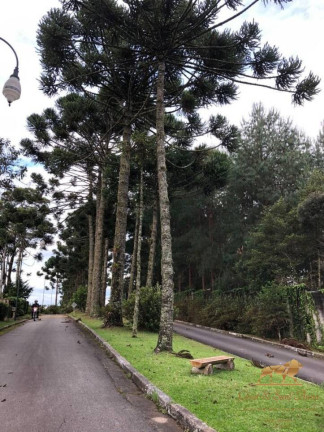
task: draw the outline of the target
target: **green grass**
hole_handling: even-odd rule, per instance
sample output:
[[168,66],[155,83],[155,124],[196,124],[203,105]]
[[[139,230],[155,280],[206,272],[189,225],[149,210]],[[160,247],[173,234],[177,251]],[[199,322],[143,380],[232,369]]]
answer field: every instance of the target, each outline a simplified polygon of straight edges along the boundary
[[[210,426],[221,432],[273,432],[277,431],[294,432],[319,432],[324,431],[324,387],[310,384],[300,380],[301,386],[256,386],[261,370],[253,366],[247,360],[236,357],[234,371],[215,371],[212,376],[196,375],[191,375],[189,360],[176,357],[168,353],[162,353],[156,356],[153,352],[157,341],[157,334],[143,332],[139,332],[137,339],[132,338],[130,330],[125,328],[101,329],[101,322],[79,314],[83,322],[93,329],[154,384],[171,397],[174,402],[181,404]],[[174,351],[185,349],[190,351],[195,358],[214,356],[224,354],[221,351],[177,335],[174,335]],[[276,375],[274,382],[280,383],[282,378]],[[287,377],[287,383],[293,384],[292,378]],[[262,382],[267,383],[270,378],[266,377]],[[296,354],[292,353],[292,359]]]
[[29,315],[24,315],[26,316],[18,317],[16,321],[14,319],[10,319],[6,321],[0,321],[0,330],[5,327],[16,322],[18,322],[24,319],[29,318]]

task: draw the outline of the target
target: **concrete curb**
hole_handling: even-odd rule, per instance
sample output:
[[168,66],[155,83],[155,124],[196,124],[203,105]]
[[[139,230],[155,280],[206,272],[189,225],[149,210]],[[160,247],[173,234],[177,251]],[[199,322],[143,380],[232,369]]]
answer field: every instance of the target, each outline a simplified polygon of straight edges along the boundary
[[8,325],[1,328],[0,327],[0,332],[2,331],[18,325],[26,322],[30,320],[27,319],[23,319],[25,320],[18,321],[14,323]]
[[111,346],[98,335],[94,331],[81,321],[73,317],[69,316],[71,318],[78,324],[87,331],[97,340],[107,353],[124,371],[132,380],[138,388],[156,402],[161,407],[166,410],[169,415],[174,419],[188,432],[218,432],[200,420],[184,407],[180,405],[173,403],[170,397],[155,386],[144,376],[141,374],[124,358]]
[[252,341],[271,345],[296,352],[302,356],[318,358],[324,360],[324,354],[319,353],[299,348],[292,347],[288,345],[281,344],[277,342],[273,342],[256,337],[224,330],[214,328],[201,325],[188,322],[181,321],[176,319],[175,322],[186,325],[198,328],[209,330],[213,332],[222,334],[229,335],[239,338],[250,340]]

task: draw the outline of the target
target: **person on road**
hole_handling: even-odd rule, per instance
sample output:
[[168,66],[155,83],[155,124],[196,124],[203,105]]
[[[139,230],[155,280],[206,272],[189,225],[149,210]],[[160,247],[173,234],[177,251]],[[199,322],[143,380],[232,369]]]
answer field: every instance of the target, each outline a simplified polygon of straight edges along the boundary
[[32,318],[33,320],[33,313],[35,307],[37,309],[36,314],[36,316],[37,320],[39,315],[39,311],[40,305],[38,304],[38,300],[35,300],[32,306],[31,305],[31,309],[32,313],[31,311]]

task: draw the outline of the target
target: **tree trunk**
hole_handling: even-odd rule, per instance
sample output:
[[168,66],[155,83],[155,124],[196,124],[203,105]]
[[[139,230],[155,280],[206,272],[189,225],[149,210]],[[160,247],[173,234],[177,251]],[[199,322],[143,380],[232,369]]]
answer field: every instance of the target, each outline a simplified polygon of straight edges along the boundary
[[159,61],[158,69],[157,88],[156,128],[157,140],[157,166],[159,191],[160,213],[161,239],[161,247],[162,251],[161,262],[162,284],[162,298],[160,326],[158,340],[155,352],[166,351],[172,351],[173,327],[173,311],[174,291],[173,274],[172,251],[172,242],[170,222],[170,207],[169,203],[165,152],[164,117],[165,113],[164,106],[164,89],[165,67],[164,61]]
[[58,284],[59,282],[57,277],[56,282],[56,287],[55,302],[55,306],[57,306],[58,300]]
[[1,265],[0,283],[0,298],[4,297],[3,296],[3,291],[5,275],[6,263],[6,245],[3,249]]
[[178,292],[181,292],[182,290],[182,276],[181,272],[178,276]]
[[139,308],[139,304],[141,284],[141,256],[142,236],[143,214],[144,210],[143,201],[143,169],[141,166],[140,177],[140,193],[138,215],[139,213],[138,230],[138,237],[137,254],[137,258],[136,260],[137,264],[136,283],[136,287],[135,302],[133,320],[132,337],[137,337],[138,320]]
[[109,241],[107,237],[105,240],[104,246],[104,250],[102,268],[101,289],[100,303],[100,307],[104,307],[105,305],[106,296],[107,276],[108,253],[109,251]]
[[155,199],[153,205],[152,225],[151,229],[150,246],[149,255],[148,266],[146,284],[147,288],[152,286],[153,278],[154,265],[155,255],[156,246],[157,234],[157,224],[158,220],[157,205],[157,199]]
[[321,264],[320,251],[318,247],[318,290],[322,289],[321,288]]
[[88,267],[88,288],[87,292],[86,313],[89,314],[90,312],[91,307],[92,291],[92,283],[93,273],[94,251],[94,232],[93,217],[92,215],[88,215],[88,230],[89,246]]
[[11,283],[11,276],[14,263],[14,260],[16,253],[17,248],[15,247],[10,258],[8,265],[7,283],[7,285],[10,285]]
[[90,303],[90,316],[96,317],[99,316],[100,308],[100,298],[101,284],[102,266],[103,244],[104,215],[105,209],[105,182],[101,178],[99,205],[97,206],[96,225],[95,233],[94,252],[93,266],[92,287],[92,293]]
[[313,273],[312,260],[309,260],[310,266],[310,273],[309,277],[310,287],[312,291],[313,289]]
[[[94,222],[92,214],[88,214],[88,245],[89,249],[88,258],[88,271],[87,292],[87,296],[86,307],[85,311],[88,315],[90,314],[92,295],[92,286],[93,272],[94,250]],[[89,211],[91,211],[93,200],[93,178],[91,170],[88,171],[89,188],[88,199],[88,203],[90,208]],[[98,203],[99,195],[97,192],[97,205]],[[101,180],[101,176],[97,181]]]
[[132,259],[131,267],[129,284],[128,291],[128,298],[133,290],[135,276],[136,264],[137,256],[138,238],[139,218],[139,210],[140,209],[136,208],[136,220],[135,224],[134,241]]
[[21,273],[23,254],[23,246],[20,246],[18,254],[17,262],[16,277],[16,299],[15,306],[16,308],[14,317],[16,319],[18,311],[18,302],[20,286],[21,278]]
[[123,283],[123,278],[125,254],[126,233],[127,225],[128,192],[129,186],[130,162],[131,146],[130,148],[131,128],[130,124],[126,124],[124,127],[123,136],[123,147],[120,162],[119,178],[117,202],[116,220],[115,229],[113,254],[112,277],[110,303],[110,312],[105,324],[108,326],[123,326],[122,315]]

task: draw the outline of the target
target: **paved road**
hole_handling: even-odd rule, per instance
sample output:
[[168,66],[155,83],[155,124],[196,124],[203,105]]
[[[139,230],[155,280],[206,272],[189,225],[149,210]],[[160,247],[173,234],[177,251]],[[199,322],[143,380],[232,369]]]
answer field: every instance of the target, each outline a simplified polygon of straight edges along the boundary
[[129,380],[115,363],[111,361],[89,336],[85,334],[72,322],[61,316],[43,318],[37,322],[31,321],[1,336],[0,343],[0,430],[6,432],[178,432],[182,429],[170,418],[160,413],[152,402],[145,398],[133,383]]
[[[303,366],[298,373],[298,377],[311,382],[319,384],[324,382],[324,360],[300,356],[300,355],[293,351],[271,345],[272,344],[261,343],[224,334],[216,333],[206,329],[197,328],[184,324],[176,322],[174,325],[175,332],[189,338],[220,349],[226,352],[251,360],[252,358],[261,362],[267,365],[272,365],[281,364],[289,361],[295,357]],[[274,356],[269,358],[267,354]]]

